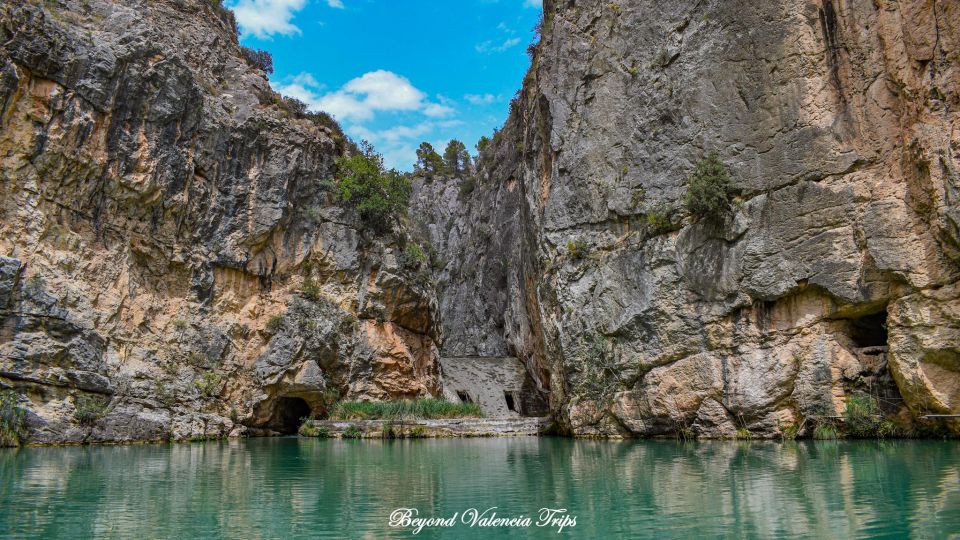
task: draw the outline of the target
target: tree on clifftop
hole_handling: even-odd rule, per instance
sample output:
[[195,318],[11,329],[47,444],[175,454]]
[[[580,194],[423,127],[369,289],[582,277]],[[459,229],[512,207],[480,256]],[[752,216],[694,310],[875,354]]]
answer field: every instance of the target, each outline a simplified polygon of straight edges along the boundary
[[344,156],[337,159],[337,190],[339,199],[355,210],[366,225],[379,232],[386,232],[401,214],[405,214],[411,193],[411,185],[408,178],[393,169],[385,170],[382,157],[366,140],[360,143],[360,151],[348,157]]
[[444,168],[444,162],[440,155],[435,151],[433,146],[427,142],[422,142],[416,151],[417,161],[414,167],[415,172],[421,174],[428,176],[432,176],[443,172]]
[[460,176],[469,170],[471,159],[464,144],[460,140],[453,139],[448,144],[443,156],[445,168],[447,173],[452,176]]

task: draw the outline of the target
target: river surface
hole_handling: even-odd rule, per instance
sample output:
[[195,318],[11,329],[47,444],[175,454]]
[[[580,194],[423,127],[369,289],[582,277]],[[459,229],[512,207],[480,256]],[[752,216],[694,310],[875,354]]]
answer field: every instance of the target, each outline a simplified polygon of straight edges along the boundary
[[[761,538],[806,537],[829,538],[947,538],[960,532],[960,443],[950,441],[750,442],[698,442],[576,441],[558,438],[368,441],[281,438],[183,444],[50,448],[0,449],[0,537],[75,538],[423,538],[568,537],[601,538]],[[390,515],[398,508],[417,508],[419,518],[457,518],[447,526],[425,528],[414,537],[412,527],[389,527]],[[482,512],[494,506],[497,518],[531,518],[530,527],[470,526],[470,508]],[[540,508],[563,509],[576,526],[536,526]]]

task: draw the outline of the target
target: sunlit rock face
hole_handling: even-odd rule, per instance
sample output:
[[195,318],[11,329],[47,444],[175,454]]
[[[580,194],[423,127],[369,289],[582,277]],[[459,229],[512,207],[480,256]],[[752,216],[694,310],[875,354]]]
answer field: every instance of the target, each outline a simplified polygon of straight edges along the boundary
[[[439,394],[437,301],[428,283],[397,263],[398,244],[407,229],[381,235],[365,232],[357,218],[334,203],[328,184],[344,144],[333,131],[280,109],[263,73],[244,62],[231,21],[205,0],[31,1],[0,4],[0,387],[14,389],[29,412],[30,439],[39,442],[112,441],[217,436],[288,427],[289,407],[320,414],[333,397],[360,399],[430,396]],[[79,423],[77,409],[90,402],[99,419]]]
[[[949,2],[755,2],[547,1],[541,42],[509,119],[482,157],[475,188],[454,193],[445,183],[424,185],[420,210],[443,253],[441,306],[446,356],[518,356],[550,396],[553,410],[569,431],[581,435],[671,435],[732,436],[738,428],[769,437],[816,416],[842,415],[851,392],[867,391],[881,398],[882,408],[906,422],[928,413],[960,413],[960,227],[960,5]],[[682,209],[687,180],[697,162],[713,150],[727,166],[738,194],[722,223],[699,221]],[[609,382],[601,395],[585,391],[589,366],[600,366]],[[665,229],[654,225],[673,208],[675,223]]]

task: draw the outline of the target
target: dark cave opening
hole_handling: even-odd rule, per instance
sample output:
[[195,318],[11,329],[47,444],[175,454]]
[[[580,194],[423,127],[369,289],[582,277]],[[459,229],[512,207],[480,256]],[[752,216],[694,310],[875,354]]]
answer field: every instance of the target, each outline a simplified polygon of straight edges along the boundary
[[884,309],[883,311],[856,319],[852,319],[850,323],[850,338],[861,348],[883,346],[887,346],[888,342],[887,319],[887,313]]
[[304,399],[296,397],[280,397],[277,402],[272,429],[283,434],[295,434],[299,429],[302,419],[310,416],[312,411],[311,408]]
[[520,411],[517,410],[516,404],[513,393],[505,390],[504,395],[505,399],[508,410],[519,413]]

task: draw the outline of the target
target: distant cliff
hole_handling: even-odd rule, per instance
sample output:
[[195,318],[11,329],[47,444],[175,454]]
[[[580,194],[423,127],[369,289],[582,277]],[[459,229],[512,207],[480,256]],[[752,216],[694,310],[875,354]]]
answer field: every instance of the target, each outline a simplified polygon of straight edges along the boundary
[[329,189],[335,160],[348,146],[338,128],[291,111],[241,54],[230,12],[207,0],[40,0],[0,4],[0,388],[13,392],[26,411],[31,442],[65,442],[199,438],[296,429],[302,415],[321,414],[333,399],[385,399],[438,394],[436,297],[420,271],[397,263],[409,233],[403,225],[386,234],[367,233],[356,216],[335,203]]
[[[919,415],[960,413],[960,7],[956,2],[848,2],[546,1],[541,40],[507,123],[483,154],[475,181],[424,185],[414,206],[430,227],[447,267],[440,273],[444,349],[448,355],[517,355],[527,363],[565,429],[577,435],[637,435],[772,436],[792,430],[808,433],[817,418],[843,415],[852,396],[869,395],[906,432],[923,433]],[[691,214],[684,202],[692,172],[714,150],[732,179],[728,208],[717,220]]]

